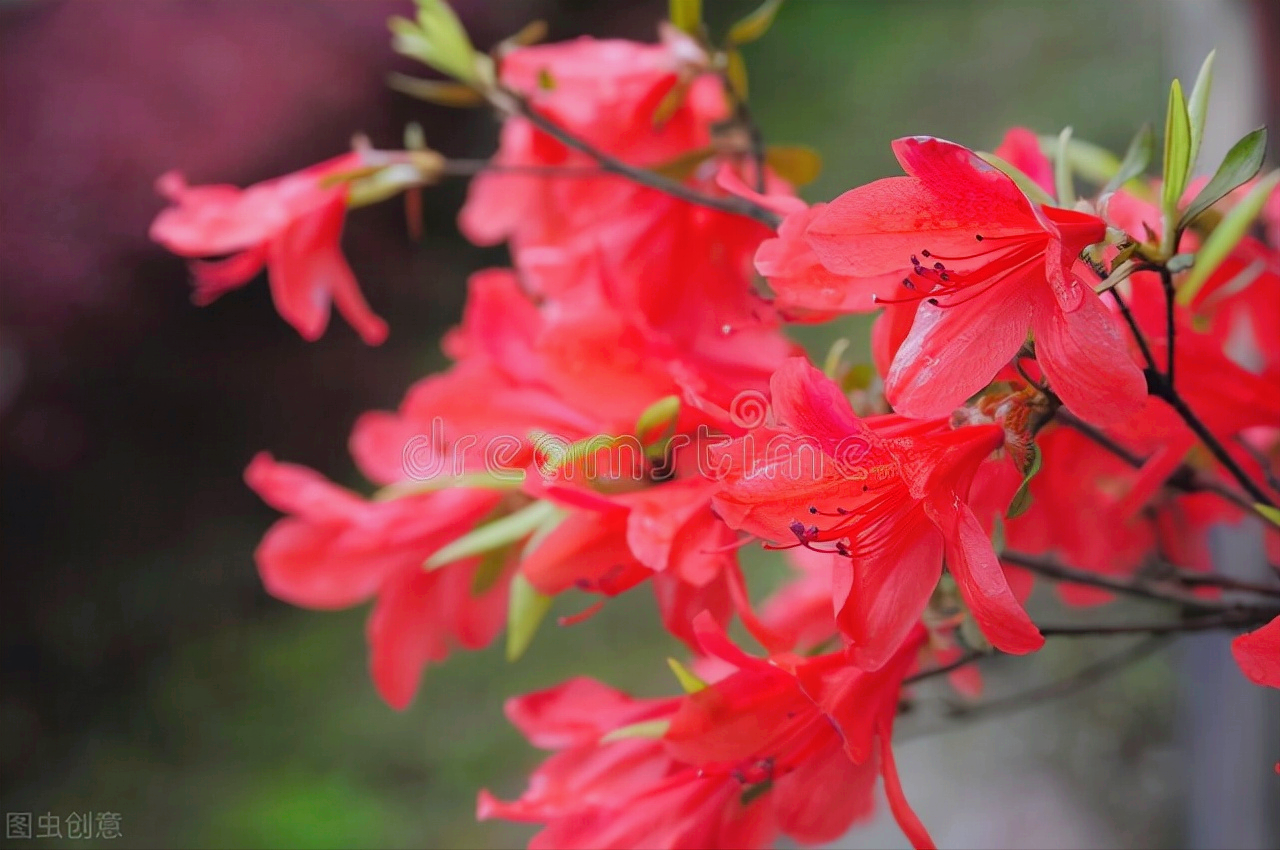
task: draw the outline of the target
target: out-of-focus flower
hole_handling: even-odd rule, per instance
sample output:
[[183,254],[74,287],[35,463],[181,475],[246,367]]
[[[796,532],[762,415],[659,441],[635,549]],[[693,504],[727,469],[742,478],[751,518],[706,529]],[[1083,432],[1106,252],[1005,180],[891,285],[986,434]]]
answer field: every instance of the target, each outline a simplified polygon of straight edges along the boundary
[[[158,190],[174,204],[160,213],[151,225],[151,238],[178,255],[192,259],[196,303],[207,304],[229,290],[245,285],[266,266],[273,300],[280,315],[306,339],[317,340],[325,331],[332,302],[367,344],[378,345],[387,337],[387,325],[371,311],[341,250],[340,241],[346,211],[347,185],[334,177],[360,167],[360,153],[352,152],[306,169],[242,189],[227,185],[188,186],[180,174],[171,171],[158,180]],[[210,257],[226,257],[218,260],[201,260]]]

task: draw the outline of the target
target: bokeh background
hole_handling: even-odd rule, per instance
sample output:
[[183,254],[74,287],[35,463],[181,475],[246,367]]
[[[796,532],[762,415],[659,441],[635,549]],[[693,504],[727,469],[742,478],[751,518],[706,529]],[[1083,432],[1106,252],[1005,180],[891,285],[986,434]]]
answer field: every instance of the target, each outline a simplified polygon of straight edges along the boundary
[[[276,317],[263,284],[241,289],[205,310],[191,307],[184,265],[146,242],[146,225],[162,205],[151,186],[159,172],[181,167],[193,182],[252,183],[341,152],[357,130],[392,148],[408,120],[421,121],[433,146],[460,157],[491,152],[497,125],[487,114],[425,106],[383,86],[389,70],[415,70],[389,50],[385,18],[409,11],[408,0],[257,0],[253,2],[8,2],[0,3],[0,561],[3,565],[0,807],[7,813],[119,812],[124,838],[105,847],[510,847],[530,830],[472,820],[476,789],[515,793],[537,756],[502,719],[502,698],[582,672],[646,694],[671,690],[650,601],[630,598],[574,629],[545,628],[522,663],[510,667],[492,650],[431,670],[413,708],[396,714],[379,702],[365,672],[364,609],[322,615],[296,611],[265,596],[256,579],[251,550],[274,516],[240,482],[244,465],[261,448],[356,484],[344,441],[362,410],[393,407],[410,382],[442,364],[436,339],[459,316],[466,275],[505,256],[461,241],[453,221],[466,187],[449,183],[427,194],[425,237],[411,241],[396,203],[352,215],[344,242],[370,301],[393,325],[389,343],[370,350],[339,320],[321,342],[308,345]],[[767,39],[748,48],[754,108],[770,140],[813,144],[826,155],[826,172],[805,194],[815,201],[895,170],[888,141],[923,132],[990,149],[1014,122],[1122,149],[1140,123],[1162,121],[1168,77],[1191,78],[1208,48],[1218,47],[1219,73],[1205,162],[1265,118],[1280,126],[1280,4],[1257,2],[791,0]],[[1278,847],[1280,780],[1268,769],[1280,752],[1280,706],[1229,669],[1223,638],[1206,637],[1146,657],[1122,674],[1029,710],[960,722],[943,718],[935,691],[903,723],[902,769],[908,792],[944,847]],[[558,0],[457,0],[476,44],[488,46],[535,17],[548,20],[555,40],[584,33],[651,39],[666,3]],[[990,685],[996,696],[1069,676],[1120,646],[1054,644],[1038,662],[993,662]],[[883,817],[838,846],[905,847]],[[713,26],[741,17],[754,3],[706,0]],[[95,842],[45,839],[4,846],[94,846]],[[849,326],[809,334],[816,348]],[[1224,552],[1249,544],[1224,535]]]

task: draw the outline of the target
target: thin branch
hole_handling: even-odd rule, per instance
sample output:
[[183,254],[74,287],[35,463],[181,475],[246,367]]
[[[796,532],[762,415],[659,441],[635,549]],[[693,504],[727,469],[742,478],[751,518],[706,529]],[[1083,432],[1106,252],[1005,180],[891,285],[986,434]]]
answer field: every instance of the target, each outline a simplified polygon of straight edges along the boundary
[[1175,294],[1172,279],[1172,274],[1166,266],[1161,265],[1157,268],[1161,278],[1166,308],[1166,344],[1167,354],[1166,377],[1170,391],[1174,389],[1175,351]]
[[1175,603],[1189,610],[1208,611],[1220,611],[1237,608],[1236,604],[1213,600],[1203,599],[1172,589],[1155,587],[1151,582],[1137,578],[1105,575],[1068,566],[1060,563],[1052,558],[1007,550],[999,554],[1002,560],[1047,578],[1100,588],[1121,594]]
[[[1177,468],[1165,483],[1169,486],[1184,492],[1211,492],[1230,502],[1241,509],[1259,516],[1264,516],[1249,498],[1198,470],[1184,464]],[[1075,416],[1063,407],[1055,414],[1062,423],[1084,435],[1100,446],[1135,468],[1141,468],[1146,462],[1146,458],[1132,452],[1113,440],[1102,431]]]
[[578,138],[560,124],[535,110],[525,98],[510,90],[499,88],[490,94],[490,102],[502,113],[523,118],[564,145],[587,156],[596,162],[604,171],[621,176],[640,185],[651,188],[692,204],[753,219],[775,229],[781,222],[780,215],[746,198],[733,195],[721,196],[706,195],[678,181],[652,171],[626,163]]
[[1280,613],[1280,608],[1272,611],[1250,608],[1236,611],[1229,611],[1178,620],[1144,623],[1108,624],[1104,625],[1076,624],[1040,627],[1040,633],[1046,637],[1098,637],[1137,634],[1158,635],[1224,629],[1245,629],[1264,624]]
[[1275,507],[1272,498],[1256,484],[1231,455],[1217,438],[1189,407],[1186,402],[1168,383],[1164,376],[1153,372],[1148,372],[1148,381],[1153,394],[1167,402],[1180,416],[1217,460],[1245,490],[1254,501],[1260,504]]
[[1068,695],[1103,681],[1160,650],[1170,642],[1171,638],[1166,635],[1153,635],[1122,650],[1097,661],[1058,681],[974,706],[952,705],[948,711],[949,716],[969,720],[1009,713],[1031,707],[1043,701]]
[[1115,301],[1141,352],[1149,370],[1154,372],[1158,370],[1155,359],[1144,335],[1138,325],[1130,309],[1116,287],[1108,290]]

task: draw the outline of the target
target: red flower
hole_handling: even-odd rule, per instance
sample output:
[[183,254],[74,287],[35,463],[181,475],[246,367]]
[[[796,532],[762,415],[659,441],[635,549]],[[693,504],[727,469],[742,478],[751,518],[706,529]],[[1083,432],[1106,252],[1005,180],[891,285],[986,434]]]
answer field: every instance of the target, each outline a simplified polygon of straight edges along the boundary
[[[595,147],[630,162],[653,167],[709,145],[712,124],[726,116],[727,108],[719,80],[705,74],[695,81],[663,122],[654,121],[659,106],[681,85],[682,59],[671,46],[584,37],[568,42],[525,47],[505,55],[500,65],[501,82],[527,96],[534,108]],[[517,248],[561,244],[577,233],[629,214],[630,210],[653,202],[658,195],[616,176],[539,175],[526,172],[531,167],[595,168],[597,164],[537,129],[525,119],[515,118],[504,123],[495,165],[512,170],[483,173],[472,182],[459,222],[463,233],[478,244],[495,244],[509,238]]]
[[1072,266],[1082,248],[1103,238],[1106,224],[1095,216],[1031,203],[1011,179],[959,145],[925,136],[896,140],[893,148],[908,177],[885,178],[837,197],[807,230],[809,242],[828,271],[865,278],[893,273],[903,281],[903,300],[921,302],[911,331],[894,360],[886,380],[886,393],[898,412],[920,418],[944,415],[982,388],[1012,359],[1033,331],[1038,361],[1059,397],[1078,415],[1094,421],[1114,420],[1138,406],[1145,394],[1144,376],[1130,358],[1115,320],[1092,289],[1073,277]]
[[853,642],[856,664],[871,671],[885,665],[916,625],[940,577],[944,557],[978,625],[998,649],[1019,654],[1037,650],[1044,641],[1009,588],[987,533],[965,500],[978,465],[1004,444],[1003,428],[994,424],[951,429],[945,421],[912,422],[893,415],[859,420],[836,385],[801,358],[788,361],[772,378],[772,405],[776,421],[731,444],[717,457],[723,484],[714,506],[730,525],[769,540],[805,545],[829,541],[843,555],[834,579],[833,596],[842,632]]
[[[842,654],[804,658],[783,655],[768,660],[745,655],[708,616],[703,614],[694,623],[702,648],[727,666],[727,675],[711,686],[678,700],[635,700],[592,681],[580,679],[508,702],[507,715],[535,745],[558,750],[535,772],[522,798],[505,804],[482,791],[478,804],[480,818],[500,817],[547,824],[529,845],[533,848],[761,848],[769,845],[780,832],[804,844],[830,842],[844,833],[852,822],[872,814],[875,777],[882,773],[892,811],[916,848],[934,846],[908,805],[898,781],[889,744],[902,681],[923,639],[922,629],[883,672],[871,675],[848,666]],[[638,729],[610,741],[610,733],[637,724],[653,724],[653,731]],[[648,737],[666,726],[661,738]]]
[[225,260],[192,262],[196,303],[207,304],[229,290],[245,285],[266,265],[273,299],[279,314],[307,340],[319,339],[327,325],[331,300],[367,344],[378,345],[388,336],[385,323],[373,313],[360,292],[353,272],[341,252],[340,239],[345,216],[347,189],[344,184],[325,187],[324,179],[360,166],[360,156],[355,151],[298,172],[241,189],[229,185],[190,186],[174,171],[159,178],[158,190],[175,204],[161,212],[151,225],[150,237],[177,255],[194,259],[230,255]]
[[1232,653],[1241,669],[1250,680],[1261,686],[1280,688],[1280,616],[1268,624],[1252,632],[1236,637],[1232,642]]
[[324,610],[349,607],[376,596],[377,600],[368,628],[372,673],[380,695],[395,708],[406,708],[414,695],[422,668],[430,661],[444,660],[453,644],[474,649],[487,645],[502,628],[506,606],[506,583],[494,582],[490,591],[478,594],[473,590],[478,558],[428,572],[422,566],[428,556],[493,510],[501,493],[459,489],[382,502],[365,500],[303,467],[278,463],[263,453],[255,458],[245,473],[247,483],[270,505],[290,515],[272,526],[255,553],[267,592],[294,605]]

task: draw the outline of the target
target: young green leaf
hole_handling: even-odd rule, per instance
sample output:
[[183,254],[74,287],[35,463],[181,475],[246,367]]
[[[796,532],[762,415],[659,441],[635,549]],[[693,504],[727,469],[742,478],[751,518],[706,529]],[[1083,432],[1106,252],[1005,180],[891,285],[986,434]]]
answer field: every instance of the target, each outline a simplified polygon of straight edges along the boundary
[[766,0],[758,8],[731,26],[726,40],[730,46],[738,46],[754,42],[766,34],[772,25],[783,0]]
[[1177,302],[1185,306],[1191,303],[1205,283],[1241,240],[1260,213],[1270,194],[1280,183],[1280,171],[1276,171],[1259,181],[1242,200],[1226,213],[1221,221],[1205,240],[1197,254],[1194,265],[1178,287]]
[[393,35],[393,47],[397,51],[460,81],[480,85],[488,85],[491,81],[482,69],[485,65],[480,61],[463,26],[449,5],[441,0],[417,0],[416,22],[394,16],[388,23]]
[[1104,187],[1103,194],[1113,193],[1131,180],[1143,174],[1150,163],[1154,153],[1154,131],[1150,124],[1145,124],[1132,140],[1118,169]]
[[749,93],[749,77],[745,60],[741,52],[735,49],[730,49],[726,54],[725,76],[729,84],[733,97],[738,101],[747,101]]
[[560,510],[550,501],[537,501],[515,512],[483,524],[440,549],[425,561],[425,569],[434,569],[459,560],[488,552],[513,543],[528,536],[545,523],[555,520]]
[[669,0],[669,20],[675,27],[689,34],[695,34],[701,26],[702,20],[702,0]]
[[1059,206],[1068,208],[1074,206],[1076,198],[1075,194],[1069,150],[1072,133],[1072,127],[1066,127],[1061,132],[1057,141],[1054,165],[1055,189]]
[[1229,150],[1214,176],[1197,195],[1182,215],[1179,227],[1186,227],[1198,216],[1232,191],[1254,177],[1260,171],[1265,157],[1267,144],[1267,133],[1265,128],[1260,128],[1244,136]]
[[983,151],[977,151],[978,156],[1011,178],[1022,192],[1034,203],[1053,205],[1055,201],[1035,181],[1015,166],[995,154]]
[[548,612],[554,598],[539,591],[523,576],[517,573],[511,582],[508,609],[508,618],[506,636],[506,659],[510,662],[518,660],[528,648],[540,624]]
[[1190,168],[1190,147],[1191,143],[1189,117],[1180,82],[1175,79],[1171,85],[1165,129],[1163,175],[1162,208],[1166,221],[1166,231],[1170,231],[1176,219],[1177,205],[1187,182]]
[[418,99],[439,105],[460,108],[480,107],[485,101],[484,95],[470,86],[457,82],[414,78],[394,71],[389,76],[387,82],[390,88]]
[[668,664],[686,694],[692,694],[707,688],[707,683],[693,673],[676,659],[668,657]]
[[1190,133],[1189,169],[1194,168],[1199,153],[1205,130],[1210,92],[1212,86],[1215,51],[1211,51],[1203,63],[1188,99],[1187,107]]
[[663,737],[669,729],[671,721],[666,719],[656,719],[654,720],[642,721],[617,728],[600,738],[600,743],[605,744],[632,738],[650,738],[654,739]]
[[[1067,146],[1067,155],[1073,171],[1082,178],[1092,183],[1101,185],[1113,177],[1120,167],[1120,160],[1110,151],[1102,147],[1083,140],[1072,138]],[[1059,136],[1040,136],[1039,140],[1042,153],[1051,158],[1055,157],[1059,144]]]
[[1042,454],[1037,444],[1031,442],[1027,452],[1028,458],[1023,480],[1013,497],[1006,513],[1007,518],[1012,519],[1022,515],[1031,505],[1031,496],[1029,490],[1030,482],[1040,470],[1042,465]]

